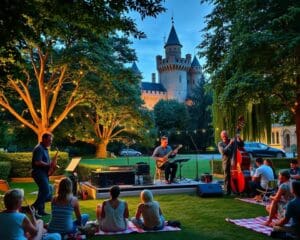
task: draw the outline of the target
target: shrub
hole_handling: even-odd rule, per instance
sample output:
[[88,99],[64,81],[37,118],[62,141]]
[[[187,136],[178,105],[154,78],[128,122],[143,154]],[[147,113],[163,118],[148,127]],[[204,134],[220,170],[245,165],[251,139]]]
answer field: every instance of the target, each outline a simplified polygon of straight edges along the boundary
[[6,161],[1,161],[0,164],[0,179],[7,180],[8,180],[8,178],[11,168],[11,163]]
[[[3,161],[10,162],[11,164],[11,169],[9,175],[9,177],[31,177],[31,167],[32,153],[30,152],[24,152],[10,153],[0,152],[0,162],[5,162]],[[57,169],[54,175],[59,175],[63,174],[65,169],[69,162],[69,160],[68,153],[64,152],[60,152],[59,155],[58,160],[58,164],[61,168]],[[50,152],[49,153],[51,158],[55,155],[56,151],[52,151]]]

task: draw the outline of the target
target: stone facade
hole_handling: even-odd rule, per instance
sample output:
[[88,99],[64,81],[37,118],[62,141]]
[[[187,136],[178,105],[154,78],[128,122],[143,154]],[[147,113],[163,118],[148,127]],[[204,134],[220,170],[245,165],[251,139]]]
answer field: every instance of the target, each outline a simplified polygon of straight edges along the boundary
[[[199,81],[204,81],[204,76],[200,65],[195,55],[192,61],[192,55],[187,53],[183,59],[181,56],[181,50],[182,46],[179,40],[173,22],[172,25],[171,30],[167,41],[164,46],[165,50],[165,58],[159,55],[156,58],[156,63],[158,74],[158,82],[156,79],[155,74],[152,74],[152,82],[141,82],[142,99],[144,100],[146,108],[152,109],[159,100],[175,99],[179,102],[184,103],[189,102],[190,97],[193,90]],[[132,67],[133,71],[140,74],[140,73],[135,63]]]
[[295,125],[289,126],[284,126],[277,124],[273,124],[275,125],[272,125],[271,141],[270,146],[282,149],[287,152],[294,152],[296,149],[297,144],[296,131],[296,127]]

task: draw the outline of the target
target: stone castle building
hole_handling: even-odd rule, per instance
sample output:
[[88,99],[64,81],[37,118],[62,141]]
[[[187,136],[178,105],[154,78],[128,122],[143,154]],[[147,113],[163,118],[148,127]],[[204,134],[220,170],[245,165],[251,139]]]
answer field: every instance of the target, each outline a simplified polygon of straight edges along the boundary
[[[184,103],[184,102],[188,103],[193,90],[198,83],[204,80],[204,76],[200,65],[196,56],[192,58],[191,54],[186,54],[184,58],[182,57],[181,52],[182,45],[179,40],[174,26],[174,22],[172,22],[172,26],[167,41],[164,46],[165,52],[165,57],[158,55],[156,58],[156,65],[158,73],[158,80],[156,80],[156,74],[152,73],[152,81],[148,82],[142,81],[141,84],[142,98],[145,103],[145,107],[152,109],[159,100],[175,99],[179,102]],[[132,66],[132,70],[137,74],[141,74],[135,62]]]
[[276,124],[272,125],[271,141],[270,146],[282,149],[287,152],[296,152],[297,141],[296,132],[296,126],[294,125],[288,126],[284,126],[279,124]]

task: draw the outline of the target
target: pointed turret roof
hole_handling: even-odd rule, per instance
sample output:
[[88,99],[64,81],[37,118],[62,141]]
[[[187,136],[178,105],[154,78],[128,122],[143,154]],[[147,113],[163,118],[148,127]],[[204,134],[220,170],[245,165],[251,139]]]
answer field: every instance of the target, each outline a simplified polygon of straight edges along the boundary
[[198,60],[196,56],[195,55],[191,64],[191,67],[201,67],[201,65],[200,65]]
[[141,73],[137,66],[135,62],[132,64],[131,70],[136,74],[139,75],[141,75]]
[[178,45],[182,47],[182,46],[179,41],[174,25],[172,23],[172,27],[167,41],[164,47],[166,47],[172,45]]

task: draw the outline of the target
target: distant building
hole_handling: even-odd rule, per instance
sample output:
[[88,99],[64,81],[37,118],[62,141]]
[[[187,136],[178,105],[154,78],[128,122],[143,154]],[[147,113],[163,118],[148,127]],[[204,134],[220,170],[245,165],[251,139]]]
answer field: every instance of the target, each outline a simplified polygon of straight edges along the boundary
[[[184,59],[181,56],[181,50],[182,46],[178,38],[173,21],[172,22],[172,27],[167,41],[164,46],[165,50],[165,58],[159,55],[156,58],[156,63],[158,74],[158,80],[157,82],[155,73],[153,73],[151,82],[141,81],[142,100],[143,99],[147,108],[152,109],[159,100],[174,99],[182,103],[184,102],[189,103],[190,98],[192,91],[199,82],[204,80],[204,76],[200,65],[196,56],[194,56],[193,61],[191,54],[186,54]],[[132,66],[132,70],[137,74],[141,74],[135,62]]]
[[296,131],[296,127],[295,125],[289,126],[285,126],[277,124],[273,124],[272,127],[271,143],[270,146],[282,149],[287,152],[292,152],[296,151],[297,142]]

